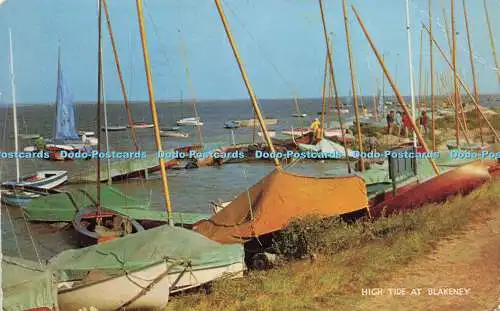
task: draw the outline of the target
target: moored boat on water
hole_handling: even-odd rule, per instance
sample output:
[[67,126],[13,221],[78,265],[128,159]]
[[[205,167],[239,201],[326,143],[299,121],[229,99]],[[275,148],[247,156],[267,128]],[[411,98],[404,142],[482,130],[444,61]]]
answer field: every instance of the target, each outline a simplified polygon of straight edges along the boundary
[[160,136],[165,137],[185,138],[187,138],[189,137],[189,133],[182,132],[176,131],[160,131]]
[[239,121],[231,120],[226,122],[225,121],[224,127],[230,129],[239,128],[241,125]]
[[104,131],[123,131],[127,130],[127,126],[109,126],[106,128],[107,127],[102,127],[101,130]]
[[182,126],[203,126],[204,123],[200,121],[200,118],[198,117],[190,117],[188,118],[184,118],[177,121],[176,120],[177,125]]

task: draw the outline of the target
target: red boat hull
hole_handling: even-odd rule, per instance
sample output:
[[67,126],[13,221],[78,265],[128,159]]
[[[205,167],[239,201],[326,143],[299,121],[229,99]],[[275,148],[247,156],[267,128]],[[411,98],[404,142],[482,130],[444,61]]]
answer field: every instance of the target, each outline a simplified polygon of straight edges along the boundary
[[386,215],[385,216],[415,209],[429,203],[439,203],[447,200],[449,197],[460,194],[467,194],[479,186],[491,179],[490,170],[490,166],[483,162],[476,162],[459,167],[420,184],[412,187],[403,193],[370,208],[370,215],[375,218]]

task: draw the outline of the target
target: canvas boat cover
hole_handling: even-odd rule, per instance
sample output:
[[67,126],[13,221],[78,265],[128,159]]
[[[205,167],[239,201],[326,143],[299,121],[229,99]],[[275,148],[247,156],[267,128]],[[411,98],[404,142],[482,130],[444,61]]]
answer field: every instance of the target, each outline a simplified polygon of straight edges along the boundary
[[120,275],[126,272],[136,271],[168,260],[180,263],[170,269],[174,272],[182,270],[184,265],[189,263],[193,270],[199,270],[225,266],[243,261],[244,253],[242,245],[221,245],[195,232],[178,227],[164,225],[153,229],[132,234],[119,239],[81,249],[69,250],[62,252],[54,257],[49,262],[49,268],[60,273],[60,281],[76,280],[84,277],[88,272],[98,270],[111,275]]
[[201,233],[211,239],[221,243],[243,243],[250,238],[273,232],[284,228],[291,220],[309,215],[316,215],[325,217],[353,212],[368,207],[368,201],[365,182],[359,176],[337,177],[329,177],[325,178],[300,176],[279,170],[275,170],[260,181],[241,194],[222,210],[209,219],[200,221],[193,226],[194,230]]
[[[65,222],[70,222],[74,220],[77,211],[90,206],[94,206],[97,191],[95,186],[88,186],[88,187],[77,189],[72,189],[62,193],[38,198],[31,201],[24,209],[25,216],[30,221]],[[144,220],[167,221],[167,213],[162,211],[151,210],[151,204],[148,199],[128,196],[117,189],[106,185],[101,185],[101,204],[105,209],[110,210],[137,220]],[[190,213],[173,213],[174,223],[191,224],[208,216],[204,214]]]
[[57,302],[57,287],[56,278],[46,267],[42,267],[37,263],[19,258],[3,256],[2,261],[2,273],[3,311],[15,311],[46,307],[51,309]]
[[[339,154],[341,156],[338,158],[345,158],[345,151],[343,146],[339,144],[329,140],[325,139],[321,139],[318,143],[314,145],[308,144],[297,144],[297,147],[302,151],[309,151],[327,153],[332,153],[334,152]],[[351,149],[347,149],[348,156],[352,158],[354,157],[354,153]]]

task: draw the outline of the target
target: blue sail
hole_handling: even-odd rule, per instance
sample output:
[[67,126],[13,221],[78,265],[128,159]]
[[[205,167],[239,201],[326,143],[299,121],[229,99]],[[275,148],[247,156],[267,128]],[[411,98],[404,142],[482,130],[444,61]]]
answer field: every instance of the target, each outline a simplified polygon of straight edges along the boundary
[[64,81],[61,63],[59,56],[58,63],[58,79],[57,84],[56,107],[56,116],[54,130],[54,141],[68,141],[81,140],[76,132],[75,123],[75,117],[74,104],[72,100],[70,91]]

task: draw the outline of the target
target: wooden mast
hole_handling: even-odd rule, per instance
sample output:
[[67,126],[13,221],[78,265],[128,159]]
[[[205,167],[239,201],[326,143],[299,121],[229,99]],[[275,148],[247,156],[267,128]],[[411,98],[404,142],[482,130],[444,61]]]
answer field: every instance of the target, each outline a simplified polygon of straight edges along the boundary
[[[348,173],[351,174],[351,170],[348,153],[347,142],[345,136],[345,131],[343,121],[342,114],[340,110],[341,109],[340,100],[338,93],[336,81],[334,75],[329,75],[330,77],[330,81],[329,85],[330,93],[332,88],[333,88],[333,92],[335,97],[335,104],[337,111],[341,133],[345,155],[346,155],[345,159],[347,167]],[[330,51],[334,51],[333,50],[330,38],[328,36],[328,46],[330,47]],[[333,71],[329,72],[333,74]],[[333,64],[332,67],[333,69]]]
[[[433,48],[432,39],[429,35],[429,41],[430,63],[430,71],[431,77],[430,75],[431,99],[431,127],[432,127],[431,131],[432,147],[433,151],[437,150],[436,144],[435,125],[435,108],[434,79],[434,73]],[[429,9],[428,7],[429,13],[429,25],[431,35],[432,33],[432,0],[429,0],[428,3]]]
[[[389,73],[389,72],[383,61],[381,56],[374,44],[374,43],[365,26],[356,8],[352,4],[352,8],[361,27],[365,35],[377,58],[396,96],[398,101],[404,112],[410,115],[410,112],[397,86]],[[419,142],[422,146],[425,152],[428,152],[429,150],[425,141],[418,128],[415,123],[414,118],[409,118],[412,127],[416,135]],[[428,159],[436,175],[440,175],[439,169],[433,159],[430,156]]]
[[493,59],[494,59],[497,77],[498,82],[500,85],[500,67],[498,63],[498,59],[497,57],[495,44],[494,37],[490,21],[487,7],[486,0],[484,0],[483,3],[486,19],[487,24],[489,33],[490,43],[492,51]]
[[[190,76],[189,66],[187,57],[187,53],[181,35],[179,38],[180,47],[183,60],[185,64],[185,69],[186,77],[188,81],[188,86],[190,94],[192,98],[193,109],[195,116],[196,120],[200,121],[199,120],[199,116],[198,111],[196,105],[196,98],[194,90]],[[197,122],[196,126],[197,130],[198,140],[200,147],[203,147],[203,137],[201,127]],[[180,29],[179,32],[180,34]]]
[[[275,153],[275,149],[269,134],[258,103],[257,99],[251,86],[245,70],[240,57],[238,49],[235,43],[230,30],[229,25],[222,6],[219,0],[214,0],[220,17],[224,27],[227,37],[232,49],[234,55],[238,64],[239,69],[250,97],[251,103],[262,130],[265,140],[272,153]],[[275,166],[278,170],[282,169],[281,165],[278,159],[275,157],[273,158]]]
[[328,73],[328,55],[325,56],[324,75],[322,91],[322,105],[321,124],[322,124],[321,131],[321,135],[322,139],[324,137],[325,125],[325,116],[327,103],[326,94],[327,81]]
[[[486,123],[488,127],[491,131],[495,137],[496,141],[500,141],[500,138],[495,129],[491,124],[484,114],[480,109],[480,106],[476,99],[471,92],[467,86],[463,81],[459,75],[457,75],[458,81],[466,92],[469,97],[475,106],[478,110],[483,119]],[[432,34],[430,34],[429,30],[424,24],[424,27],[430,35],[431,39],[443,58],[451,69],[453,66],[444,52]]]
[[127,94],[122,72],[115,41],[111,23],[110,16],[106,0],[102,0],[102,4],[105,12],[108,30],[113,51],[115,62],[117,68],[117,72],[119,77],[120,85],[127,113],[128,122],[131,132],[131,134],[134,145],[136,151],[139,151],[139,148],[137,140],[136,131],[133,121],[132,114]]
[[[348,21],[347,7],[346,0],[343,0],[343,13],[344,21],[348,52],[349,63],[351,79],[351,83],[353,95],[354,110],[355,114],[357,131],[357,135],[360,153],[364,152],[363,151],[363,145],[361,129],[359,117],[359,109],[357,97],[356,80],[356,75],[355,71],[352,57],[352,53],[349,30]],[[326,34],[326,24],[323,9],[322,0],[319,0],[321,12],[325,34]],[[365,168],[363,159],[360,157],[360,171],[364,171]],[[329,58],[330,56],[330,50],[329,52]]]
[[[471,36],[470,31],[470,27],[468,17],[466,2],[465,0],[462,0],[463,6],[465,22],[468,43],[470,63],[471,63],[471,70],[473,81],[474,92],[474,96],[479,104],[479,93],[478,89],[476,73],[474,59]],[[484,141],[482,131],[482,126],[481,117],[479,112],[479,108],[476,108],[477,116],[478,121],[481,144],[484,145]]]
[[456,41],[455,18],[455,0],[451,0],[451,19],[452,51],[453,74],[454,80],[454,99],[455,111],[456,133],[456,144],[458,149],[460,149],[459,128],[459,111],[461,103],[460,100],[460,95],[459,91],[457,74],[456,53]]
[[423,101],[423,74],[422,75],[423,69],[423,36],[424,30],[422,27],[420,34],[420,52],[419,59],[420,57],[419,64],[419,94],[418,99],[419,97],[418,105],[419,115],[422,111]]
[[[102,17],[102,0],[98,0],[98,64],[97,89],[97,114],[96,118],[97,128],[96,127],[98,141],[97,146],[97,151],[99,155],[101,151],[101,113],[102,83]],[[98,216],[96,220],[98,226],[102,226],[102,218],[100,217],[101,209],[101,163],[100,158],[98,155],[97,159],[97,163],[96,167],[97,171],[96,178],[96,207]]]
[[[136,0],[137,13],[142,47],[148,90],[149,102],[153,119],[155,139],[157,150],[159,152],[163,151],[160,135],[159,123],[155,101],[151,70],[146,36],[145,32],[144,21],[142,6],[142,0]],[[168,217],[168,221],[171,226],[174,226],[172,215],[172,211],[170,195],[168,187],[168,184],[164,158],[159,156],[159,160],[162,182],[163,189]]]

